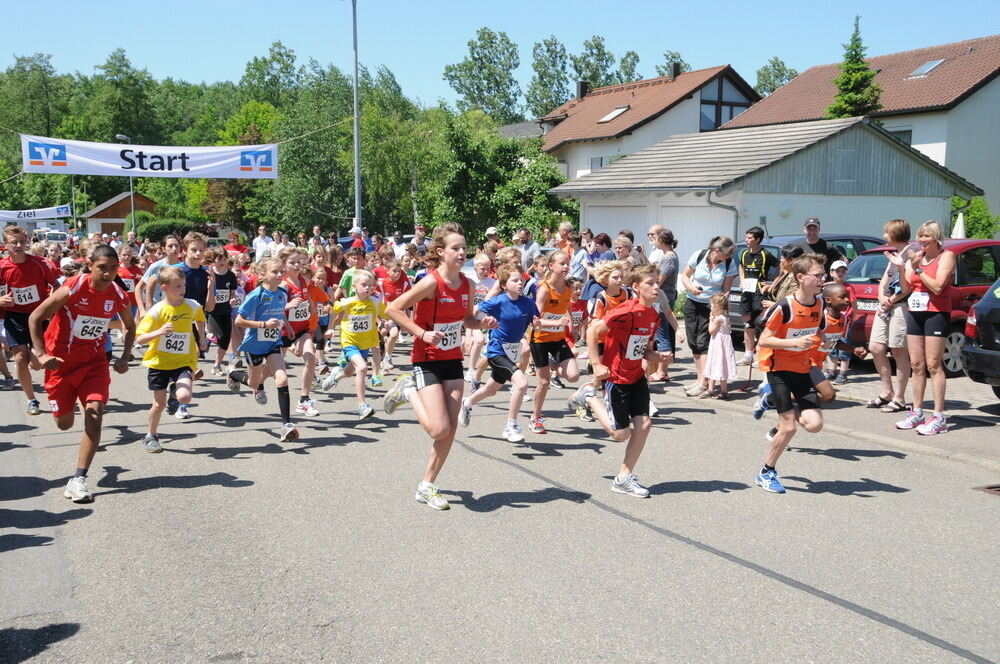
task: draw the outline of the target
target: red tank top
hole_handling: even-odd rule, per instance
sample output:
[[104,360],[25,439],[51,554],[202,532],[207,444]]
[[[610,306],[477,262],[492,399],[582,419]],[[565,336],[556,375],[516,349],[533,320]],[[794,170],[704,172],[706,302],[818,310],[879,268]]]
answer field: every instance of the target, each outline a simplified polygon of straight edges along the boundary
[[[909,282],[913,291],[907,301],[908,307],[912,311],[950,312],[952,308],[950,290],[952,284],[946,284],[939,294],[934,294],[923,282],[920,275],[912,272]],[[941,256],[943,252],[926,265],[922,267],[922,271],[930,277],[936,278]]]
[[70,278],[63,284],[70,292],[67,304],[56,312],[44,335],[46,352],[75,364],[104,361],[104,336],[110,320],[128,304],[128,295],[113,281],[102,293],[93,289],[90,274],[85,273]]
[[297,283],[293,283],[290,279],[285,278],[280,285],[287,291],[289,303],[296,298],[300,298],[304,301],[297,306],[286,310],[286,316],[292,328],[296,334],[304,330],[308,330],[311,317],[311,299],[308,290],[309,282],[300,276]]
[[426,344],[418,338],[414,339],[411,362],[422,362],[448,360],[459,360],[463,358],[461,344],[461,329],[469,308],[471,288],[467,278],[461,274],[459,287],[455,290],[449,287],[437,270],[433,270],[427,275],[433,277],[436,283],[436,291],[432,298],[418,302],[415,307],[414,321],[423,329],[428,331],[439,330],[444,333],[444,338],[436,347]]

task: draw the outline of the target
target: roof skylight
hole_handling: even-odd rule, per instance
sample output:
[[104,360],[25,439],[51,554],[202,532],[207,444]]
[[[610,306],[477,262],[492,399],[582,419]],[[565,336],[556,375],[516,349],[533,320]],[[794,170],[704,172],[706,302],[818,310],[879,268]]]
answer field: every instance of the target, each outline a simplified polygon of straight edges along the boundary
[[938,59],[936,60],[932,60],[925,63],[916,69],[907,76],[907,78],[914,78],[927,76],[931,71],[944,62],[944,59]]
[[619,106],[599,120],[597,122],[598,124],[602,123],[606,123],[610,122],[624,113],[630,109],[630,105],[622,105],[624,106]]

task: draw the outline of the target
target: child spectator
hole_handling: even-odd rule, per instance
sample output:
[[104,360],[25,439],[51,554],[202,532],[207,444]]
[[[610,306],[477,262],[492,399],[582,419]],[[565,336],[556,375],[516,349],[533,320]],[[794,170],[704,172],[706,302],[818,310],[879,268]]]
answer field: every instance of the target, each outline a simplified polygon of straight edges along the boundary
[[732,342],[728,310],[728,295],[724,293],[719,293],[712,296],[710,303],[710,312],[709,329],[710,339],[705,370],[705,375],[708,381],[708,390],[702,398],[728,399],[728,381],[736,375],[735,357]]

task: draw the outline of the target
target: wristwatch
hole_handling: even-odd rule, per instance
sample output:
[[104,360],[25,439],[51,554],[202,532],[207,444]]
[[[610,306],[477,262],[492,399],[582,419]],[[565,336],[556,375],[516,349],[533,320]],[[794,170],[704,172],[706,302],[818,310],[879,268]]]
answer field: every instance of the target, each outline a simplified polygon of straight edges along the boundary
[[918,275],[922,274],[923,272],[922,268],[918,267],[914,269],[914,273]]

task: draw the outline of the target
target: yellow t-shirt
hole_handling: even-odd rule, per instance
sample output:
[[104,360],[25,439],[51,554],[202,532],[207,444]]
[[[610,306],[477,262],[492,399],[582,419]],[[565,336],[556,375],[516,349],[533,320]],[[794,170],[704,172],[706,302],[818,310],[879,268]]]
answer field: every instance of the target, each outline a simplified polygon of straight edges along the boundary
[[340,339],[342,347],[355,346],[362,350],[370,349],[379,345],[379,337],[376,318],[384,318],[385,305],[383,301],[375,297],[370,297],[366,300],[360,300],[355,296],[336,301],[333,308],[335,314],[344,314],[340,324]]
[[187,366],[193,370],[197,368],[198,348],[193,331],[195,322],[205,322],[206,318],[202,308],[196,300],[186,299],[178,306],[172,306],[164,299],[150,308],[137,326],[136,336],[159,330],[167,322],[173,323],[174,331],[169,335],[163,335],[151,341],[142,361],[143,365],[150,368],[164,370],[176,369]]

